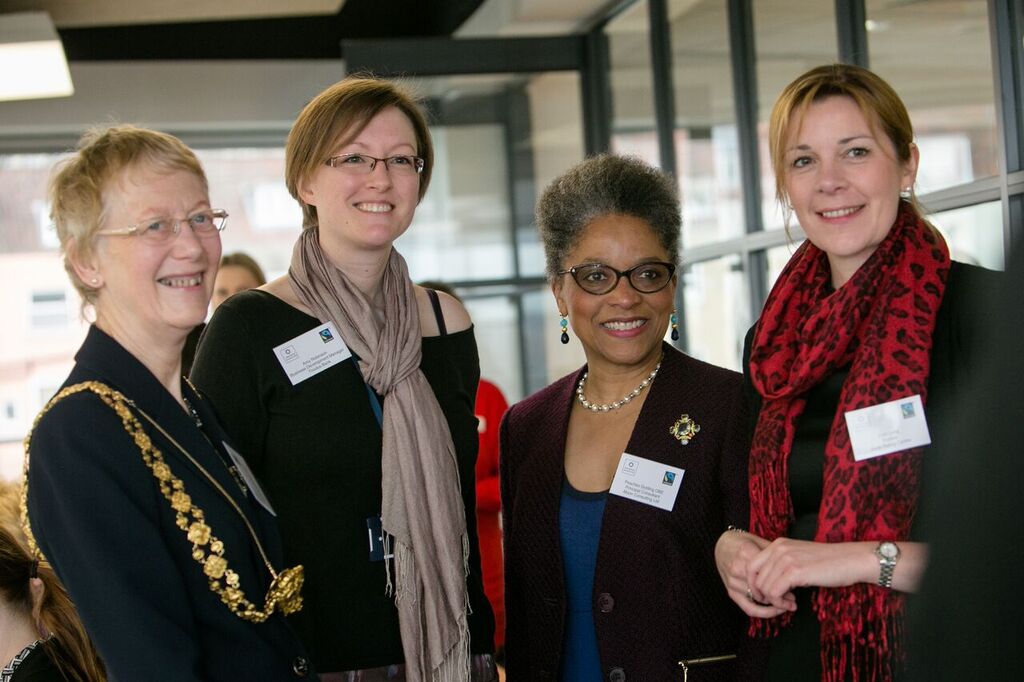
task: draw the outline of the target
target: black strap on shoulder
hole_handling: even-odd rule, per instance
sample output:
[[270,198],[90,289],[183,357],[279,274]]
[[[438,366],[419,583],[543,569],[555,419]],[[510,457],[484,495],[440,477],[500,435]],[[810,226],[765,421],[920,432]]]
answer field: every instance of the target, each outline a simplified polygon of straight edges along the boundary
[[439,298],[437,291],[430,289],[426,289],[429,298],[434,311],[435,316],[439,330],[441,336],[445,336],[447,332]]

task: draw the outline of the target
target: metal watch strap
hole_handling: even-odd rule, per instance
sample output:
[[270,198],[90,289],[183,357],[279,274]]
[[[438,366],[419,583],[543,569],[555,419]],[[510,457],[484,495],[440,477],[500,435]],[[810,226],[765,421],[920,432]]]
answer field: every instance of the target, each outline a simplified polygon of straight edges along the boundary
[[[878,581],[879,586],[887,589],[891,589],[894,570],[900,556],[900,551],[899,546],[892,542],[884,541],[879,543],[874,552],[879,559],[880,567],[880,571]],[[891,556],[886,555],[890,552],[894,554]]]
[[891,589],[893,574],[896,562],[889,559],[880,559],[880,573],[878,583],[878,585],[884,588]]

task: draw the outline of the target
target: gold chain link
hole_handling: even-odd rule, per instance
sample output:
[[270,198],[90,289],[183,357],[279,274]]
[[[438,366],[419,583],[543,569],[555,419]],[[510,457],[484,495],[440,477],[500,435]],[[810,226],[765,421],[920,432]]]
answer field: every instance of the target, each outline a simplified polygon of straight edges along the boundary
[[[302,609],[301,589],[304,581],[304,570],[302,565],[275,572],[252,525],[235,501],[204,467],[142,409],[121,393],[100,382],[88,381],[64,388],[52,398],[35,419],[32,429],[24,440],[25,455],[21,496],[21,511],[23,525],[30,549],[37,558],[44,559],[31,529],[27,511],[29,452],[32,435],[41,418],[62,399],[83,391],[91,391],[118,414],[126,431],[134,440],[146,465],[156,479],[161,492],[175,512],[176,525],[185,533],[192,546],[192,558],[200,565],[209,582],[210,588],[233,613],[245,620],[256,623],[264,622],[276,609],[287,615]],[[206,521],[204,511],[193,503],[182,482],[173,472],[131,411],[129,406],[138,411],[196,467],[237,512],[247,528],[272,578],[261,610],[249,601],[240,587],[238,574],[229,567],[223,542],[215,536]]]

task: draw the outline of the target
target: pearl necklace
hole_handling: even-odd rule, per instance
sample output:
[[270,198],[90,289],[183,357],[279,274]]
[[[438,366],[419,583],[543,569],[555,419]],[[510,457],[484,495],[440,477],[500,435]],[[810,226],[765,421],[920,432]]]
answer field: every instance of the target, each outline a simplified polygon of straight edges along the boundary
[[593,412],[607,412],[611,410],[616,410],[629,403],[651,384],[660,369],[661,361],[660,361],[647,377],[632,391],[623,398],[617,401],[607,404],[595,404],[588,401],[585,397],[583,392],[585,383],[589,373],[585,372],[581,378],[576,390],[576,395],[579,402],[583,407]]

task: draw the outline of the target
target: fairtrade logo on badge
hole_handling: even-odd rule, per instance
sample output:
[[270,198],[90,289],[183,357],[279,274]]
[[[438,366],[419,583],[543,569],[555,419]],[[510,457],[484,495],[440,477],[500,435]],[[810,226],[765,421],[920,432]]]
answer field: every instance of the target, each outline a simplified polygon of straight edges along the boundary
[[662,483],[665,485],[671,486],[674,485],[674,482],[676,474],[670,471],[666,471],[664,475]]
[[904,419],[909,419],[915,416],[914,404],[909,402],[901,404],[901,409],[902,415]]
[[333,336],[329,328],[324,328],[319,331],[319,335],[323,343],[327,343],[333,340]]

